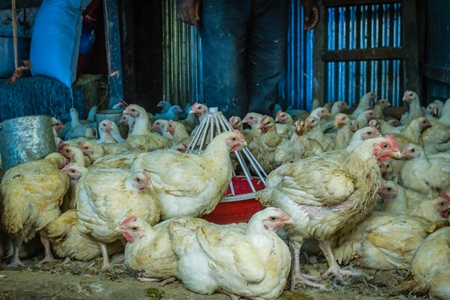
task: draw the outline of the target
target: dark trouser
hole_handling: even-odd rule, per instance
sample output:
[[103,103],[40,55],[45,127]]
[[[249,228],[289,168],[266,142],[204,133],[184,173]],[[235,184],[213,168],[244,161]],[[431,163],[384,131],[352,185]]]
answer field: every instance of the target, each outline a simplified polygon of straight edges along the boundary
[[204,95],[207,107],[218,107],[228,119],[232,114],[242,117],[249,111],[271,115],[275,99],[274,95],[276,84],[279,82],[284,64],[288,22],[288,0],[203,0],[202,14],[200,30],[203,58],[203,75]]

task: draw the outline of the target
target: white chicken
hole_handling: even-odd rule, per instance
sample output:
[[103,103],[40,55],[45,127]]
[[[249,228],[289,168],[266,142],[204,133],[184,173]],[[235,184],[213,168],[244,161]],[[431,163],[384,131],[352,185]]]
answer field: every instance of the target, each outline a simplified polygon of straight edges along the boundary
[[131,169],[136,170],[142,169],[148,172],[162,207],[161,220],[177,217],[186,216],[195,217],[210,213],[224,196],[232,177],[232,169],[230,151],[235,151],[241,146],[247,145],[240,131],[235,130],[234,132],[224,132],[214,137],[201,154],[185,153],[174,151],[155,151],[138,155],[132,164]]
[[408,269],[412,260],[414,253],[428,234],[426,230],[430,224],[430,221],[420,217],[408,215],[403,213],[383,212],[372,212],[367,218],[351,231],[339,237],[335,247],[333,247],[333,251],[338,262],[345,264],[352,262],[357,265],[372,269],[383,270],[404,269]]
[[[63,200],[65,194],[69,188],[69,179],[65,173],[59,170],[67,164],[67,159],[58,153],[51,153],[43,159],[24,163],[7,170],[2,179],[1,185],[1,189],[3,197],[3,207],[2,222],[7,232],[13,240],[14,251],[12,261],[8,266],[13,267],[20,266],[24,266],[19,257],[19,249],[22,242],[26,242],[30,240],[47,225],[54,220],[60,215],[60,211],[59,207]],[[49,241],[41,235],[41,241],[44,246],[45,252],[45,256],[41,263],[48,262],[53,260],[53,256],[51,252]]]
[[403,290],[408,293],[419,294],[427,294],[430,299],[450,299],[450,286],[448,283],[450,280],[450,227],[447,226],[436,231],[428,236],[421,245],[417,248],[412,261],[410,271],[405,282],[401,283],[399,290]]
[[276,230],[285,225],[293,222],[281,209],[267,208],[253,215],[249,221],[244,233],[231,229],[225,225],[208,224],[198,227],[194,230],[186,227],[175,220],[170,224],[170,234],[174,251],[178,257],[177,264],[177,276],[182,282],[185,287],[196,293],[209,295],[215,292],[228,294],[234,299],[241,297],[252,299],[276,299],[283,291],[285,287],[290,268],[290,255],[288,247],[276,233]]
[[256,198],[265,206],[272,206],[280,208],[293,218],[295,224],[284,227],[288,234],[293,255],[293,265],[291,283],[291,291],[295,288],[296,282],[318,287],[324,286],[314,282],[300,271],[299,253],[304,238],[315,237],[319,242],[319,246],[324,253],[329,265],[329,269],[323,276],[333,273],[339,278],[346,274],[350,275],[354,273],[347,270],[341,270],[334,257],[330,245],[330,240],[351,229],[367,215],[372,210],[376,203],[376,195],[381,179],[381,174],[378,165],[378,160],[383,161],[392,156],[400,157],[400,152],[397,144],[391,136],[369,139],[363,142],[346,156],[335,155],[325,153],[283,165],[271,172],[266,180],[266,188],[256,193]]
[[409,111],[404,113],[401,117],[400,121],[401,125],[407,125],[413,120],[421,117],[425,117],[425,112],[422,110],[420,100],[417,94],[413,91],[406,90],[404,94],[403,101],[404,101],[409,104]]
[[91,170],[82,176],[75,189],[76,201],[78,212],[78,218],[77,229],[84,234],[90,234],[93,238],[97,240],[103,256],[103,269],[109,268],[109,259],[106,245],[114,242],[124,237],[114,229],[129,215],[134,215],[143,219],[153,225],[160,221],[160,217],[161,207],[158,198],[152,186],[150,178],[143,170],[134,172],[129,170],[119,169],[106,169],[96,168]]
[[403,154],[408,160],[404,163],[399,175],[399,184],[407,188],[426,194],[431,193],[434,189],[450,195],[450,159],[445,157],[429,156],[426,155],[423,147],[415,144],[407,144],[403,150]]
[[135,118],[135,122],[133,130],[129,134],[127,138],[127,143],[131,145],[133,149],[141,148],[147,151],[154,149],[166,148],[170,148],[171,144],[171,140],[167,139],[160,135],[151,132],[149,128],[149,122],[148,115],[145,109],[139,105],[133,104],[129,104],[122,114],[129,114]]
[[278,133],[274,119],[270,116],[264,115],[261,119],[259,123],[259,129],[261,133],[259,137],[254,138],[248,147],[264,171],[268,173],[282,164],[282,160],[277,160],[278,157],[283,158],[276,155],[277,150],[281,147],[288,148],[290,147],[289,139],[284,138]]
[[177,258],[172,248],[172,244],[169,233],[169,226],[173,220],[187,228],[194,230],[199,226],[208,224],[208,221],[200,218],[175,218],[164,221],[152,226],[147,222],[135,216],[130,216],[121,223],[116,229],[123,234],[127,242],[124,253],[125,263],[125,267],[138,273],[140,281],[159,281],[164,280],[162,285],[171,281],[177,273],[176,262]]
[[357,118],[360,113],[366,110],[371,108],[371,102],[377,98],[377,96],[376,94],[372,92],[367,92],[369,93],[364,94],[360,99],[355,110],[352,112],[351,117],[353,118]]

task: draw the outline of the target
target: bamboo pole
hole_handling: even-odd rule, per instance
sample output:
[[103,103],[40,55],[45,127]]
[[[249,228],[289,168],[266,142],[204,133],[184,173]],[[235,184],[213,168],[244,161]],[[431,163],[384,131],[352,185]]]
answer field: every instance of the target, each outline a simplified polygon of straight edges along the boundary
[[15,69],[18,69],[18,47],[17,32],[17,28],[16,9],[16,0],[11,0],[12,2],[12,15],[13,35],[13,39],[14,53],[14,57]]

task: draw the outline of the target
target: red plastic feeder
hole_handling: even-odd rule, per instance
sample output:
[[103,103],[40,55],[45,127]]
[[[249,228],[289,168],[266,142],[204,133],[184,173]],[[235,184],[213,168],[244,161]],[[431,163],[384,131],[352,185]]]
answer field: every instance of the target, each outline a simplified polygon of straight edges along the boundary
[[[233,196],[229,187],[225,196],[212,212],[201,217],[204,219],[215,224],[226,224],[244,222],[248,222],[253,215],[257,212],[264,209],[261,203],[254,198],[255,193],[253,193],[246,177],[240,176],[232,177],[233,188],[234,186],[235,195]],[[264,183],[258,178],[252,178],[252,182],[255,189],[257,191],[264,189]]]

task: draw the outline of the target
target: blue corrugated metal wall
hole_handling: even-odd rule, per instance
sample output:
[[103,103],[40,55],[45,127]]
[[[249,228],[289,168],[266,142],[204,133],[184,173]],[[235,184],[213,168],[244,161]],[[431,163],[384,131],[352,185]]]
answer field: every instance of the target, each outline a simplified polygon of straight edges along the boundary
[[[344,7],[330,7],[326,12],[328,36],[327,50],[362,49],[385,47],[397,48],[401,47],[401,36],[400,3],[392,4],[367,5]],[[325,84],[326,91],[326,102],[345,100],[350,105],[358,102],[360,97],[367,92],[372,91],[378,94],[379,99],[384,98],[392,102],[394,106],[399,106],[399,96],[402,90],[402,62],[398,60],[379,60],[373,61],[331,62],[326,65],[327,80]]]
[[[310,110],[313,96],[313,84],[321,86],[326,90],[326,97],[325,102],[344,100],[350,105],[358,101],[361,96],[370,90],[377,93],[379,97],[387,99],[398,107],[400,101],[399,96],[403,90],[402,83],[402,62],[398,60],[393,60],[346,62],[327,63],[327,74],[325,82],[313,82],[313,43],[314,31],[304,32],[303,27],[304,21],[302,4],[297,0],[290,0],[290,25],[288,33],[288,46],[284,74],[277,91],[279,103],[285,107],[289,106]],[[330,8],[326,11],[321,13],[321,17],[326,19],[328,35],[327,50],[344,49],[363,49],[377,47],[401,47],[401,36],[400,3],[389,4],[352,6],[340,8]],[[166,36],[167,39],[178,39],[180,33],[189,34],[188,43],[178,43],[183,49],[175,47],[165,47],[165,61],[167,66],[174,63],[168,62],[179,56],[178,62],[191,66],[189,72],[179,72],[182,68],[178,65],[170,77],[166,70],[164,81],[165,93],[167,98],[177,98],[179,103],[196,101],[203,102],[201,63],[201,49],[196,28],[192,27],[188,30],[177,30]],[[164,17],[169,18],[165,22],[166,30],[187,24],[180,25],[173,13],[169,14],[165,13]],[[183,82],[176,85],[183,87],[180,91],[183,95],[189,94],[191,99],[184,99],[168,91],[174,88],[174,80]],[[163,2],[172,8],[165,11],[173,11],[174,0]],[[186,61],[186,52],[189,57]]]

